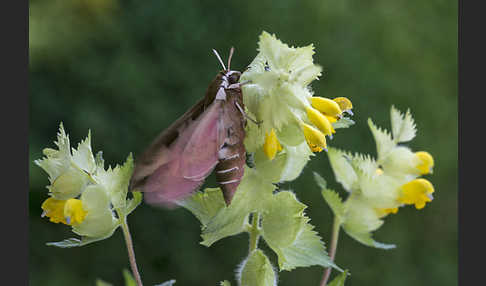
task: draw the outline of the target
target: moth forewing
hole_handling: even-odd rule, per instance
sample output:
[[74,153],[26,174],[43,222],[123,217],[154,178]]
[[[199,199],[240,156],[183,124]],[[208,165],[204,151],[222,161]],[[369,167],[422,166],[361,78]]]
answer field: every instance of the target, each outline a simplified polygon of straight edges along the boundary
[[172,207],[176,205],[177,201],[184,199],[200,187],[212,171],[216,168],[216,178],[223,192],[226,201],[229,205],[243,174],[245,159],[245,149],[243,144],[245,133],[244,129],[246,122],[244,115],[236,104],[243,106],[242,94],[239,82],[240,72],[225,69],[218,74],[208,87],[205,97],[160,134],[140,157],[136,161],[135,168],[131,181],[131,190],[136,189],[145,192],[145,200],[150,204]]

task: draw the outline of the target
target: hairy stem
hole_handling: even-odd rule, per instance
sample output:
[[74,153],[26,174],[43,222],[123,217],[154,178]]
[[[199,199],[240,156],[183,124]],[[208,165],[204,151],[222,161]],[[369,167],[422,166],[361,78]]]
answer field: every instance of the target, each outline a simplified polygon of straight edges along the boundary
[[260,214],[258,213],[254,213],[252,219],[252,224],[249,232],[250,236],[250,244],[249,251],[250,253],[257,248],[259,236],[260,236],[259,223],[260,218]]
[[[141,279],[137,266],[133,246],[131,235],[128,227],[127,220],[127,216],[122,214],[121,219],[121,225],[123,232],[128,252],[129,260],[132,273],[136,281],[137,285],[137,286],[141,286],[143,285]],[[120,216],[120,211],[119,214]]]
[[[334,219],[332,233],[331,243],[329,253],[330,260],[333,262],[335,257],[339,235],[340,228],[341,224],[338,218],[336,216]],[[326,286],[328,279],[329,279],[332,267],[327,267],[324,273],[321,281],[320,286]]]

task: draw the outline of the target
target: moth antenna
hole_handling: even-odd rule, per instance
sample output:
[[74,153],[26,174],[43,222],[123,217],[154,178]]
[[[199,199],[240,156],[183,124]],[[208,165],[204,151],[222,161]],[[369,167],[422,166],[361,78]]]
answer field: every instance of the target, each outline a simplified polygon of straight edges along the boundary
[[221,64],[224,70],[227,70],[220,56],[216,50],[214,48],[213,51]]
[[234,52],[234,47],[231,47],[228,59],[228,70],[230,70],[230,66],[232,57]]

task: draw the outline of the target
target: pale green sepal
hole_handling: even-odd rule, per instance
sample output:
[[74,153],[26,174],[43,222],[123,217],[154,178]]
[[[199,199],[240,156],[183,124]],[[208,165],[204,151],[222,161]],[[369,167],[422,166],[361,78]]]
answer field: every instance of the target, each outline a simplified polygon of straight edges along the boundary
[[125,282],[125,286],[137,286],[137,285],[136,281],[132,275],[132,274],[129,270],[125,269],[123,269],[123,275]]
[[358,233],[350,231],[345,227],[343,225],[343,230],[350,236],[357,241],[367,246],[386,250],[396,248],[396,244],[387,244],[378,242],[373,239],[371,233]]
[[88,175],[82,171],[74,168],[75,167],[70,167],[65,172],[60,175],[53,181],[51,185],[47,187],[51,196],[58,200],[65,200],[73,198],[78,196],[84,189],[90,180]]
[[229,281],[225,280],[223,281],[221,281],[219,285],[220,286],[231,286],[231,283]]
[[357,184],[358,178],[356,173],[351,164],[351,160],[352,156],[344,152],[329,146],[327,154],[333,171],[337,182],[341,184],[346,191],[350,192],[357,189]]
[[341,198],[338,193],[330,189],[323,189],[321,193],[324,199],[329,206],[336,217],[340,220],[342,220],[345,214],[345,208]]
[[405,115],[399,111],[392,105],[390,114],[391,120],[392,132],[394,140],[397,143],[410,141],[415,137],[416,133],[416,126],[409,109],[407,111]]
[[173,279],[168,281],[167,281],[160,284],[153,285],[156,286],[171,286],[175,284],[176,282],[177,281]]
[[319,236],[313,229],[314,227],[308,223],[309,219],[304,214],[305,205],[299,202],[293,193],[288,191],[281,191],[275,195],[271,203],[267,206],[267,211],[263,213],[262,224],[262,235],[266,242],[270,247],[278,256],[278,262],[280,270],[291,270],[297,267],[304,267],[314,265],[320,265],[324,267],[333,267],[340,270],[330,259],[326,253],[324,244]]
[[352,195],[344,204],[346,209],[346,214],[345,219],[342,224],[343,230],[350,236],[359,242],[365,245],[377,248],[389,249],[395,247],[395,245],[380,243],[373,240],[371,232],[375,231],[377,229],[383,224],[383,220],[380,219],[375,209],[361,197]]
[[81,200],[83,205],[83,209],[88,212],[83,222],[78,225],[73,226],[73,231],[79,235],[95,238],[101,237],[105,238],[110,236],[119,225],[118,219],[114,217],[112,210],[110,208],[110,200],[104,187],[100,185],[90,185],[85,190],[81,196]]
[[57,134],[57,141],[54,142],[58,149],[46,148],[43,150],[43,154],[47,157],[40,159],[34,161],[34,162],[48,173],[49,177],[49,181],[52,183],[56,178],[70,168],[71,164],[71,160],[70,143],[68,135],[66,134],[62,123],[60,123],[59,131]]
[[360,177],[365,176],[369,178],[373,178],[377,176],[378,163],[369,155],[367,154],[361,154],[357,153],[352,156],[351,160],[351,164],[358,175],[358,177]]
[[412,176],[409,181],[420,175],[420,171],[416,168],[420,163],[420,159],[416,156],[414,152],[407,147],[403,146],[397,146],[391,151],[385,160],[382,161],[382,165],[384,169],[387,173],[396,177]]
[[348,275],[348,270],[345,270],[345,271],[336,276],[328,285],[329,286],[343,286],[345,285],[345,281]]
[[49,242],[45,244],[48,246],[53,246],[61,248],[68,248],[85,246],[85,245],[99,241],[106,239],[112,236],[118,225],[112,231],[104,236],[98,237],[88,237],[84,236],[80,239],[76,238],[72,238],[66,239],[62,241],[56,242]]
[[333,128],[336,129],[344,128],[348,128],[356,123],[355,122],[355,121],[347,117],[344,117],[333,123],[332,124]]
[[260,250],[256,249],[250,253],[249,257],[241,264],[237,272],[237,278],[240,286],[277,286],[277,276],[267,256]]
[[91,174],[95,171],[96,167],[95,159],[92,152],[91,145],[91,132],[89,131],[86,139],[79,144],[77,149],[72,148],[72,161],[76,166],[89,174]]
[[207,188],[203,191],[197,192],[188,198],[183,201],[179,202],[181,206],[187,209],[191,212],[198,218],[204,228],[212,218],[222,209],[226,207],[226,204],[222,192],[220,188]]
[[117,165],[113,170],[110,166],[107,170],[99,170],[95,176],[96,181],[100,184],[104,186],[107,191],[114,208],[117,209],[124,209],[125,206],[129,183],[134,167],[133,157],[131,153],[130,153],[125,163],[121,166]]
[[376,143],[377,153],[378,160],[379,162],[388,156],[389,152],[396,146],[396,142],[393,140],[387,130],[380,129],[380,128],[374,125],[370,117],[368,120],[368,124],[371,131],[374,137]]
[[97,286],[113,286],[113,284],[107,282],[101,279],[98,279],[95,281],[96,285]]

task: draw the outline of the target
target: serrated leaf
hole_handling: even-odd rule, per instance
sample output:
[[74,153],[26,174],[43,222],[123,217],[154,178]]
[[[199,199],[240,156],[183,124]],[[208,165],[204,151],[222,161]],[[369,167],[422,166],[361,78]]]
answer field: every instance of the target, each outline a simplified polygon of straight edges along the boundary
[[125,286],[137,286],[137,285],[136,281],[132,275],[132,273],[126,269],[123,269],[123,275],[125,282]]
[[258,172],[245,166],[245,173],[231,202],[230,206],[222,209],[208,222],[206,227],[203,228],[202,235],[203,241],[200,243],[208,247],[215,242],[225,237],[235,235],[244,231],[247,223],[249,214],[253,212],[260,212],[264,210],[269,200],[271,200],[272,194],[276,187],[271,183],[262,178]]
[[332,266],[338,269],[327,255],[324,245],[317,233],[313,229],[314,227],[308,223],[309,218],[304,215],[304,210],[307,206],[297,201],[294,193],[287,191],[281,191],[275,195],[272,202],[263,214],[262,223],[262,235],[266,242],[270,247],[278,256],[278,262],[280,270],[291,270],[297,267],[304,267],[314,265],[320,265],[324,267]]
[[343,204],[342,200],[339,195],[339,194],[334,191],[330,189],[323,189],[321,193],[324,199],[329,206],[336,217],[337,217],[341,220],[343,217],[345,213],[345,208]]
[[226,207],[226,204],[222,192],[220,188],[207,188],[202,192],[196,192],[190,197],[181,202],[180,201],[180,205],[185,208],[192,212],[199,220],[203,226],[206,226],[211,219],[222,209]]
[[345,285],[345,281],[348,275],[348,270],[345,270],[345,271],[336,276],[328,285],[329,286],[343,286]]
[[378,164],[370,155],[366,154],[367,155],[356,153],[358,154],[354,154],[351,160],[351,163],[355,171],[357,171],[358,177],[362,175],[372,178],[370,177],[375,177],[377,174]]
[[160,284],[154,285],[155,286],[171,286],[175,284],[176,282],[177,281],[173,279],[168,281],[167,281]]
[[356,189],[356,185],[358,178],[356,173],[353,168],[351,164],[351,160],[352,156],[344,152],[334,148],[330,147],[329,146],[327,154],[334,174],[337,182],[341,184],[346,191],[350,192]]
[[240,286],[276,286],[277,277],[275,272],[269,260],[261,250],[257,249],[250,253],[249,257],[243,262],[237,274],[237,278]]
[[332,124],[333,128],[336,129],[344,128],[348,128],[356,123],[355,122],[355,121],[347,117],[344,117],[333,123]]
[[374,137],[376,145],[377,151],[378,163],[382,160],[387,157],[388,153],[396,146],[396,142],[392,139],[389,133],[385,130],[378,127],[374,125],[370,117],[368,120],[368,124],[371,131]]
[[392,130],[394,141],[398,143],[401,142],[406,142],[411,140],[415,137],[416,133],[416,126],[409,109],[407,111],[405,115],[399,111],[392,105],[390,114],[391,120]]

